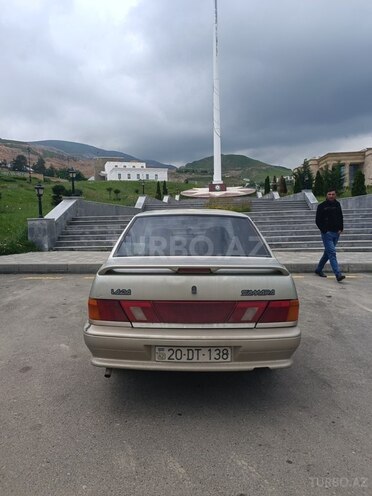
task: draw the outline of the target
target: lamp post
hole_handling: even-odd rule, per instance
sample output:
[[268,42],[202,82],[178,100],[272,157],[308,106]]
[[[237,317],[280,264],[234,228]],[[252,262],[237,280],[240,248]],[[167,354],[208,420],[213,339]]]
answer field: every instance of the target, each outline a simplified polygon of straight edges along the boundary
[[39,217],[39,218],[43,218],[42,209],[42,198],[44,190],[44,188],[42,184],[38,183],[35,187],[35,189],[38,199]]
[[28,153],[28,161],[29,177],[29,183],[33,182],[32,181],[31,176],[31,171],[30,154],[30,149],[29,145],[27,149]]
[[75,193],[75,183],[76,171],[72,168],[68,170],[71,179],[72,187],[72,194],[74,197]]

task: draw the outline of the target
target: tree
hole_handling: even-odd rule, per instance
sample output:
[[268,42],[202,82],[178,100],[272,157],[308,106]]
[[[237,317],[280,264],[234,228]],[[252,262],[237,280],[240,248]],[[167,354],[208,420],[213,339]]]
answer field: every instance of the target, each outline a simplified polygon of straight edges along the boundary
[[287,187],[285,179],[283,176],[280,176],[278,186],[278,190],[279,194],[284,195],[288,194],[287,193]]
[[323,183],[324,187],[323,194],[326,195],[328,190],[332,187],[332,181],[331,172],[328,165],[326,165],[322,172]]
[[157,186],[155,198],[159,200],[163,199],[162,198],[161,194],[161,190],[159,180],[157,183]]
[[272,190],[275,191],[277,191],[278,187],[277,183],[277,179],[275,175],[274,174],[273,179]]
[[298,168],[294,174],[295,180],[294,189],[294,193],[300,192],[304,189],[311,189],[314,181],[314,176],[311,170],[308,160],[304,159],[302,166]]
[[338,163],[333,165],[330,173],[330,177],[331,187],[334,188],[337,193],[340,194],[343,192],[344,188],[344,182],[343,165],[339,161]]
[[109,195],[109,199],[111,200],[111,196],[113,189],[112,187],[109,187],[105,189],[108,191]]
[[314,177],[310,167],[308,159],[304,159],[301,169],[302,181],[302,189],[312,189],[312,186],[314,181]]
[[313,190],[313,194],[316,196],[323,196],[324,194],[324,184],[323,177],[320,171],[318,170],[316,174]]
[[26,171],[28,167],[27,157],[21,154],[20,154],[13,160],[11,169],[15,171]]
[[33,166],[34,173],[35,172],[44,175],[46,171],[45,160],[41,157],[39,157],[37,161]]
[[270,191],[270,179],[268,175],[265,179],[264,188],[264,193],[265,195],[269,193]]
[[163,183],[162,188],[163,197],[164,196],[168,195],[168,191],[166,182],[164,179]]
[[[57,177],[61,178],[62,179],[71,180],[70,174],[69,171],[71,169],[67,168],[60,168],[62,169],[58,169],[56,173]],[[75,181],[79,181],[86,180],[85,176],[78,170],[76,170],[75,180]]]
[[55,177],[56,175],[56,168],[55,170],[54,166],[49,166],[51,167],[47,168],[44,174],[44,176],[51,177]]
[[113,189],[115,190],[113,191],[115,195],[115,200],[120,200],[119,195],[121,191],[122,190],[117,189]]
[[360,170],[358,170],[355,174],[352,186],[352,196],[356,196],[365,195],[367,194],[365,182],[365,177],[364,173]]

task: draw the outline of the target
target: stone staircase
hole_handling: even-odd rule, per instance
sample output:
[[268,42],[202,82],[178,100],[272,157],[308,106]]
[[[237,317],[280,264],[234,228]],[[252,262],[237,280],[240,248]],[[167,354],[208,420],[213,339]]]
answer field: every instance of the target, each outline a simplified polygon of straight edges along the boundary
[[309,207],[305,200],[284,200],[262,199],[254,198],[250,200],[251,208],[251,212],[255,214],[261,212],[281,212],[298,211],[302,211],[306,212],[309,211]]
[[[319,231],[315,224],[315,211],[309,210],[287,210],[275,211],[253,211],[247,214],[254,222],[266,240],[273,251],[301,251],[301,252],[322,250],[323,248]],[[344,231],[340,238],[337,251],[372,252],[372,209],[367,209],[349,210],[343,209],[344,219]]]
[[[273,251],[319,251],[323,249],[319,231],[315,224],[315,211],[310,210],[305,201],[258,199],[250,199],[252,211],[246,214],[252,219],[263,235]],[[101,251],[110,251],[120,235],[132,217],[132,215],[116,215],[112,216],[86,217],[72,218],[60,236],[54,248],[56,250]],[[350,210],[343,209],[344,215],[344,232],[341,237],[338,247],[338,251],[372,252],[372,208],[366,209]],[[177,202],[172,198],[170,203],[165,203],[155,200],[146,202],[144,210],[148,211],[179,208],[205,208],[207,200],[203,199],[190,199]]]
[[[262,199],[254,198],[238,197],[234,198],[219,199],[218,204],[223,210],[224,204],[228,206],[232,204],[232,203],[237,205],[249,201],[252,212],[270,211],[305,210],[310,210],[305,200],[291,201],[280,200],[279,202],[272,199]],[[183,199],[179,201],[172,199],[168,204],[154,199],[147,199],[147,200],[144,206],[144,211],[150,211],[168,209],[178,209],[191,208],[193,209],[206,208],[208,203],[208,199],[199,198],[201,199],[191,198],[193,199]]]
[[70,220],[62,233],[59,237],[54,249],[58,251],[110,251],[121,234],[133,216],[131,215],[118,215],[116,216],[78,217]]
[[169,203],[166,203],[158,200],[152,199],[147,199],[143,209],[145,211],[163,210],[174,209],[183,209],[187,208],[194,209],[206,208],[207,199],[182,199],[181,201],[177,201],[172,198]]

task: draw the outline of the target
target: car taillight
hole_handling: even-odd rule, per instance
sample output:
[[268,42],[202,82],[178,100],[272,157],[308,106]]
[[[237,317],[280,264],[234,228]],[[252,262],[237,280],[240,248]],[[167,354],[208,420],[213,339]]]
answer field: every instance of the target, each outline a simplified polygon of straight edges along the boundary
[[258,324],[265,323],[288,322],[295,322],[298,320],[299,310],[299,302],[296,298],[296,300],[286,300],[270,301],[265,311],[262,316],[259,320]]
[[128,316],[129,320],[133,322],[149,322],[156,323],[160,322],[158,317],[154,310],[152,301],[121,301],[120,303],[122,308]]
[[115,321],[128,322],[128,318],[120,304],[120,300],[113,300],[97,299],[89,298],[88,305],[88,311],[89,319],[92,320]]
[[244,301],[240,302],[237,302],[234,310],[228,321],[228,322],[233,323],[248,323],[257,322],[260,317],[264,311],[267,305],[267,301]]
[[298,300],[260,301],[178,301],[167,300],[147,301],[115,300],[95,299],[89,298],[89,320],[143,323],[205,324],[224,323],[255,323],[262,324],[286,322],[296,322],[298,318],[299,305]]

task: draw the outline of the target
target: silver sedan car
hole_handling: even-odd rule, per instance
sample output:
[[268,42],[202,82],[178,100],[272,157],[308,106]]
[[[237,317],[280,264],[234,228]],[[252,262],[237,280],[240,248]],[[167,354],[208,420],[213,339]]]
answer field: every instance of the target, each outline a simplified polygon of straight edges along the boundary
[[108,377],[114,368],[133,369],[187,371],[241,371],[259,368],[282,368],[292,365],[292,356],[300,342],[300,330],[298,326],[299,301],[293,280],[287,269],[277,261],[252,221],[244,214],[220,210],[184,210],[142,212],[133,218],[117,242],[106,262],[99,270],[91,287],[88,306],[89,318],[84,330],[85,342],[92,354],[92,364],[105,368]]

